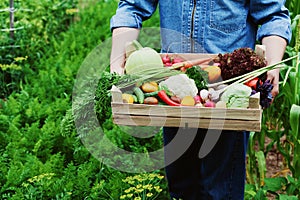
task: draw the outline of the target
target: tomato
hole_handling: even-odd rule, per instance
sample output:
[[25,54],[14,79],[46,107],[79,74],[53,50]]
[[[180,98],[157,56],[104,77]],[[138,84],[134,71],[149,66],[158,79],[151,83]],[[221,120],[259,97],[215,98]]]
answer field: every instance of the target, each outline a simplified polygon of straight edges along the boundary
[[257,77],[253,79],[252,79],[245,83],[245,85],[249,86],[250,87],[255,90],[257,85],[257,82],[261,80]]

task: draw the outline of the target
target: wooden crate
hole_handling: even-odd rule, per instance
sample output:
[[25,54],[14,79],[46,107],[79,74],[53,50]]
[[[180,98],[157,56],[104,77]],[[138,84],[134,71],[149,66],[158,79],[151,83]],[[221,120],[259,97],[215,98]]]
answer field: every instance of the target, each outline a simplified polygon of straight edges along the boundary
[[[113,118],[114,123],[119,125],[142,126],[177,127],[203,128],[208,129],[237,130],[255,131],[258,132],[261,130],[261,124],[262,110],[259,104],[259,93],[251,97],[249,103],[249,108],[245,109],[231,108],[211,108],[191,106],[178,106],[157,105],[135,104],[131,104],[123,103],[121,90],[114,86],[111,91],[112,97],[112,102],[111,102]],[[168,54],[169,56],[182,58],[184,60],[190,60],[210,58],[212,59],[216,57],[216,54],[195,54],[187,53],[185,54]],[[255,51],[262,56],[265,56],[265,48],[261,45],[257,45]],[[165,54],[161,54],[163,57]]]
[[245,109],[232,108],[228,109],[222,108],[211,108],[191,106],[179,106],[157,105],[133,104],[123,103],[122,98],[122,93],[118,88],[114,86],[111,91],[112,95],[112,102],[111,102],[113,118],[114,123],[119,125],[142,126],[177,127],[202,128],[211,129],[234,130],[261,131],[261,123],[262,111],[259,105],[259,94],[252,97],[250,97],[249,108]]

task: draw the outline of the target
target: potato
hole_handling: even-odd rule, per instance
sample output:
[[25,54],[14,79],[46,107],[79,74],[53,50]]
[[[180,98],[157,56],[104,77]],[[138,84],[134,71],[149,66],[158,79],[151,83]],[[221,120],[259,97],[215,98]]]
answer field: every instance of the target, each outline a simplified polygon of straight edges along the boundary
[[172,98],[170,99],[177,103],[181,103],[181,99],[177,96],[173,96],[169,97]]
[[122,95],[122,99],[124,103],[128,103],[132,104],[134,101],[134,97],[130,94],[125,93],[123,94]]
[[158,104],[158,99],[155,97],[148,97],[144,99],[144,104]]
[[144,83],[141,87],[142,91],[146,93],[154,92],[158,90],[158,85],[153,83],[156,83],[154,82],[153,82],[149,83],[151,82],[148,82]]
[[181,101],[181,105],[188,106],[194,106],[195,105],[195,101],[193,97],[191,96],[187,96],[183,97]]
[[211,65],[213,66],[209,66],[205,68],[204,67],[204,71],[208,72],[208,78],[210,83],[214,83],[215,82],[221,78],[221,68],[219,66]]
[[150,84],[155,86],[158,87],[158,83],[154,81],[152,81],[148,83],[150,83]]

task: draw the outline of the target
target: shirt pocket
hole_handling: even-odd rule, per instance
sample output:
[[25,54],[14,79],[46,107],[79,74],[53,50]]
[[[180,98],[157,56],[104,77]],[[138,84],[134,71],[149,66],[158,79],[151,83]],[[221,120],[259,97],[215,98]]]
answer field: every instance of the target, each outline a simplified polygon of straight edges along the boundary
[[242,29],[246,27],[247,16],[248,14],[248,9],[246,9],[246,0],[211,0],[210,9],[210,15],[209,26],[214,29],[227,33],[233,32]]

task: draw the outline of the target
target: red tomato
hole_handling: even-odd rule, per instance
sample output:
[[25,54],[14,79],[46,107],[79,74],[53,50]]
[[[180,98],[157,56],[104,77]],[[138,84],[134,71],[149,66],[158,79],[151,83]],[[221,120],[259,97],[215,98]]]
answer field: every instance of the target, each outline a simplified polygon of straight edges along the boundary
[[250,87],[255,90],[256,89],[257,81],[259,81],[259,78],[257,77],[253,79],[252,79],[245,83],[245,85],[249,86]]

